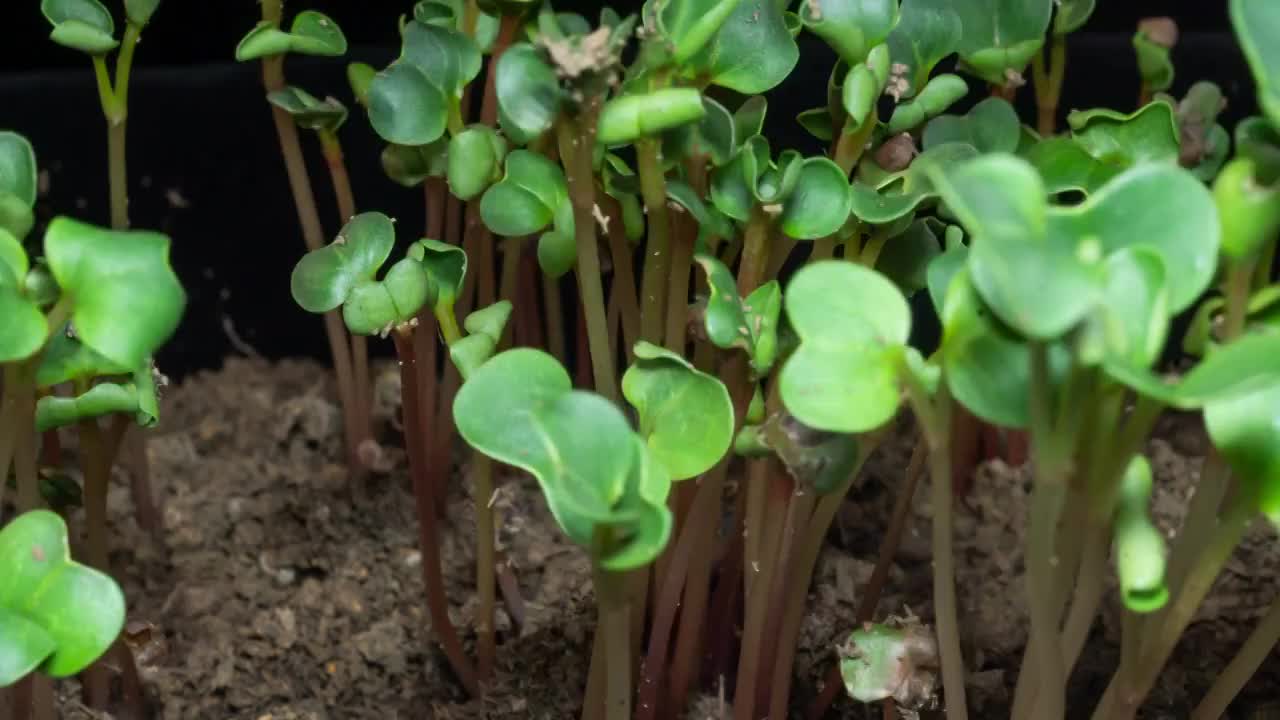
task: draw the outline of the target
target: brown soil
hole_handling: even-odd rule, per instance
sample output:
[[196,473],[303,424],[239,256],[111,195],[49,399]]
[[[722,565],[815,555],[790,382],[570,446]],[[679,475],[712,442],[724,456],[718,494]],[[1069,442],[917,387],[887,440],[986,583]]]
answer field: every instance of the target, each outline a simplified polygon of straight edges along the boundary
[[[393,449],[394,472],[371,481],[363,498],[351,500],[342,463],[337,411],[323,371],[311,363],[230,360],[221,372],[200,374],[172,389],[164,399],[162,425],[150,441],[151,460],[165,507],[165,532],[158,542],[136,527],[126,487],[119,476],[110,496],[114,568],[126,591],[133,620],[154,623],[156,640],[142,669],[150,707],[164,720],[387,718],[501,718],[560,719],[577,717],[594,619],[589,568],[584,554],[561,538],[530,478],[504,477],[499,491],[500,545],[515,569],[527,611],[519,628],[499,609],[498,681],[484,706],[466,702],[429,636],[414,519],[403,453]],[[957,518],[957,566],[974,718],[1004,718],[1027,632],[1021,555],[1028,477],[997,462],[985,466]],[[909,451],[906,433],[872,460],[841,515],[819,567],[797,657],[793,717],[814,693],[838,643],[851,626],[861,585],[868,578]],[[1143,718],[1184,717],[1272,600],[1280,567],[1273,532],[1260,524],[1236,554],[1177,651]],[[1149,448],[1158,477],[1156,515],[1175,528],[1205,451],[1203,433],[1184,418],[1168,420]],[[910,611],[931,621],[927,491],[920,487],[914,518],[880,603],[881,616]],[[443,538],[447,589],[458,625],[468,627],[474,597],[473,514],[464,481],[454,493]],[[1119,613],[1112,593],[1072,679],[1068,718],[1084,718],[1118,660]],[[1280,657],[1254,677],[1237,709],[1274,696],[1280,685]],[[74,681],[60,684],[64,718],[94,717],[77,703]],[[880,718],[879,713],[841,700],[829,717]],[[713,696],[697,701],[691,719],[718,718],[721,703]],[[381,419],[386,426],[392,410],[382,403]]]

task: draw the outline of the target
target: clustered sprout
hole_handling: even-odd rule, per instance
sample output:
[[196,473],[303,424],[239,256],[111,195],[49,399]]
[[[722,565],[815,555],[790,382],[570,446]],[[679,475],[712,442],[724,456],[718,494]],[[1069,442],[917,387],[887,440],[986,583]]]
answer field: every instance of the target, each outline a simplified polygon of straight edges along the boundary
[[[348,42],[331,17],[305,9],[284,29],[281,0],[262,0],[262,20],[236,47],[238,61],[259,60],[307,248],[290,281],[295,301],[325,318],[355,485],[381,461],[371,422],[367,337],[391,337],[400,366],[404,437],[417,510],[431,629],[462,687],[479,698],[496,672],[494,486],[504,465],[532,475],[562,531],[591,557],[599,616],[581,717],[614,720],[677,717],[706,679],[725,684],[735,720],[791,717],[793,666],[810,583],[829,527],[860,470],[908,408],[918,436],[875,572],[860,598],[857,628],[831,640],[829,675],[807,716],[820,718],[841,687],[858,702],[884,702],[886,717],[941,707],[950,720],[968,717],[952,542],[954,494],[994,435],[1026,446],[1034,473],[1025,553],[1030,635],[1013,697],[1013,718],[1066,718],[1066,684],[1102,603],[1111,563],[1125,614],[1120,662],[1092,717],[1134,718],[1226,560],[1259,514],[1280,525],[1280,287],[1272,281],[1280,214],[1280,6],[1269,0],[1230,0],[1230,17],[1253,72],[1262,113],[1226,132],[1221,89],[1205,81],[1172,98],[1177,27],[1167,18],[1143,20],[1133,40],[1141,76],[1137,108],[1072,110],[1058,128],[1068,35],[1087,23],[1095,0],[648,0],[638,16],[602,9],[596,22],[536,0],[422,0],[400,21],[401,54],[385,68],[349,64],[351,92],[385,147],[381,161],[391,180],[424,191],[426,234],[398,254],[394,219],[356,207],[338,139],[349,110],[284,82],[286,55],[343,56]],[[74,423],[85,447],[90,565],[105,571],[102,492],[123,421],[155,422],[150,356],[176,325],[183,298],[159,235],[123,231],[123,118],[132,48],[157,2],[132,2],[113,85],[103,57],[116,47],[109,13],[94,0],[44,0],[55,40],[92,55],[111,132],[113,233],[59,218],[47,226],[43,261],[30,264],[19,240],[33,227],[35,155],[18,135],[0,134],[0,309],[0,360],[5,363],[0,469],[14,461],[22,510],[38,506],[34,467],[35,432]],[[54,675],[76,672],[111,645],[122,621],[118,590],[89,607],[57,606],[95,629],[92,646],[68,641],[32,603],[26,582],[107,582],[68,560],[56,515],[24,514],[0,534],[1,577],[0,632],[23,662],[0,662],[0,685],[39,667]],[[1168,543],[1149,514],[1154,480],[1144,444],[1165,409],[1201,412],[1213,445],[1180,532]],[[448,612],[439,546],[455,431],[467,444],[477,532],[474,657]],[[874,616],[917,481],[926,468],[931,481],[934,624]],[[773,148],[764,133],[768,93],[797,67],[801,31],[822,38],[838,56],[822,103],[796,119],[828,152]],[[1279,600],[1192,714],[1218,718],[1280,637]],[[296,129],[314,130],[328,163],[342,228],[327,245]],[[912,299],[922,293],[943,328],[936,348],[912,345]],[[1023,125],[1011,102],[1030,80],[1039,111],[1036,129]],[[1196,362],[1174,378],[1158,362],[1171,339]],[[1193,315],[1185,336],[1170,338],[1175,315]],[[71,384],[74,393],[34,399],[37,390]],[[104,439],[96,417],[116,417]],[[990,96],[957,110],[979,88]],[[954,55],[954,73],[934,72]]]

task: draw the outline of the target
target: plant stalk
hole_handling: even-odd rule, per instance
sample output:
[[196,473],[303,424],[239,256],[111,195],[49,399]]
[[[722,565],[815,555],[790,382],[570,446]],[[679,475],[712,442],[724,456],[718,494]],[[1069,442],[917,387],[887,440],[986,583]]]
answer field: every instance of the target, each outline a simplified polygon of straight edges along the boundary
[[1052,34],[1050,40],[1048,67],[1043,50],[1033,56],[1034,82],[1038,113],[1038,131],[1043,138],[1053,135],[1057,128],[1057,111],[1059,106],[1066,65],[1066,45],[1064,35]]
[[622,222],[622,212],[617,201],[611,198],[601,198],[607,207],[605,214],[609,221],[606,230],[613,267],[612,285],[619,301],[619,309],[623,336],[629,359],[636,343],[640,338],[640,315],[638,293],[635,282],[632,250],[626,237]]
[[1280,640],[1280,599],[1277,599],[1224,670],[1220,674],[1191,716],[1191,720],[1216,720],[1224,716],[1229,705],[1267,658]]
[[464,687],[472,697],[479,697],[480,689],[475,668],[468,659],[448,613],[448,601],[445,595],[436,522],[437,517],[436,496],[429,482],[424,451],[421,441],[423,434],[423,409],[419,404],[417,361],[410,328],[402,326],[393,333],[401,374],[405,440],[410,464],[419,526],[419,539],[423,557],[422,562],[423,574],[432,628],[447,658]]
[[593,573],[595,582],[599,616],[598,632],[603,638],[605,669],[605,697],[604,720],[631,720],[632,663],[631,652],[631,622],[627,591],[627,574],[613,573],[597,567]]
[[874,130],[878,123],[873,113],[860,127],[851,132],[847,131],[842,132],[836,144],[834,160],[848,177],[861,159]]
[[595,191],[590,149],[595,146],[596,120],[600,102],[597,97],[574,119],[565,118],[558,124],[559,144],[562,158],[566,163],[567,177],[574,214],[578,257],[577,274],[579,281],[594,381],[596,391],[615,403],[619,398],[614,360],[609,350],[608,330],[593,212],[595,205]]
[[476,515],[477,548],[476,557],[477,591],[479,605],[476,627],[477,636],[478,678],[483,682],[492,677],[496,653],[494,620],[495,606],[495,528],[493,508],[494,493],[493,462],[480,452],[474,452],[472,461],[473,487],[473,499]]
[[[786,571],[777,564],[784,527],[786,513],[763,513],[760,526],[746,528],[748,533],[755,531],[760,534],[758,547],[759,558],[743,569],[745,575],[755,575],[746,598],[746,610],[733,706],[736,720],[754,720],[760,670],[763,665],[765,641],[764,632],[768,614],[768,599],[776,571]],[[776,508],[784,507],[791,492],[791,484],[788,478],[782,477],[770,458],[752,460],[749,482],[762,484],[766,491],[766,504]]]
[[671,225],[667,202],[664,173],[661,162],[661,147],[658,140],[646,138],[636,141],[637,167],[647,219],[647,231],[640,300],[641,339],[655,343],[661,343],[667,298],[667,288],[671,273]]

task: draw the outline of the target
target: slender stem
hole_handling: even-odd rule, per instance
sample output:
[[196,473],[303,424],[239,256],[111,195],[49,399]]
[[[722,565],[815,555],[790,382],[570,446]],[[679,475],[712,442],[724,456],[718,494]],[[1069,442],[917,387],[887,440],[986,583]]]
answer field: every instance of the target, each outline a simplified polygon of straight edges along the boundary
[[835,240],[832,236],[826,238],[822,238],[813,242],[813,248],[808,260],[809,263],[830,259],[834,256],[835,246]]
[[1053,34],[1050,40],[1048,68],[1043,51],[1037,52],[1033,58],[1034,85],[1038,109],[1038,130],[1041,135],[1046,137],[1056,133],[1056,116],[1059,105],[1063,80],[1065,75],[1066,55],[1065,36]]
[[543,275],[542,280],[543,295],[545,308],[545,317],[547,324],[547,344],[548,348],[561,364],[567,364],[569,353],[568,343],[564,325],[564,314],[560,284],[560,280]]
[[599,615],[598,631],[603,637],[606,683],[604,720],[631,720],[631,655],[630,613],[627,600],[626,575],[616,574],[597,568],[594,574]]
[[1233,340],[1243,333],[1246,324],[1248,304],[1254,270],[1253,262],[1233,262],[1228,265],[1227,277],[1224,289],[1226,304],[1226,311],[1223,336],[1226,341]]
[[[310,251],[324,247],[324,234],[302,151],[296,126],[287,111],[273,105],[271,109],[304,241]],[[359,467],[355,429],[359,424],[355,419],[355,396],[351,355],[345,327],[336,310],[324,314],[326,333],[334,366],[340,401],[344,415],[349,466],[354,470]],[[263,59],[263,79],[266,90],[271,92],[283,89],[286,85],[283,72],[283,56],[274,56]],[[279,0],[269,0],[262,3],[264,20],[279,19]]]
[[463,337],[462,332],[457,322],[456,314],[452,306],[445,304],[439,304],[434,309],[434,314],[440,329],[441,335],[446,345],[451,346]]
[[1105,590],[1106,567],[1110,546],[1110,525],[1090,525],[1086,530],[1077,583],[1071,607],[1061,633],[1060,643],[1064,667],[1073,667],[1083,648]]
[[[769,717],[785,717],[791,676],[793,672],[794,645],[790,640],[792,606],[796,605],[802,611],[810,580],[802,550],[805,543],[796,539],[802,531],[807,535],[814,524],[812,516],[817,501],[816,494],[796,485],[788,502],[772,586],[768,594],[764,637],[775,639],[773,659],[762,663],[756,685],[756,705],[760,708],[769,708]],[[802,616],[802,612],[796,614],[796,621]],[[799,623],[794,627],[798,631]]]
[[1136,666],[1139,661],[1142,642],[1142,617],[1125,607],[1122,611],[1121,657],[1116,673],[1125,685],[1132,685]]
[[786,264],[799,245],[799,241],[784,235],[774,237],[767,270],[764,277],[769,278],[777,278],[782,272]]
[[452,667],[469,694],[474,697],[481,695],[475,668],[467,657],[448,612],[448,601],[445,595],[439,543],[436,524],[437,512],[435,494],[429,484],[425,455],[421,441],[423,434],[423,408],[419,406],[417,360],[410,331],[402,326],[393,333],[400,369],[402,385],[402,407],[404,418],[404,432],[412,476],[419,527],[419,540],[423,556],[422,565],[432,629]]
[[618,401],[617,377],[613,358],[609,351],[608,328],[605,314],[606,306],[602,285],[593,211],[595,204],[595,191],[590,149],[594,147],[599,100],[597,98],[578,118],[558,123],[559,141],[561,156],[566,161],[567,177],[574,214],[578,256],[577,273],[586,322],[592,369],[596,391],[612,401]]
[[[499,299],[511,302],[513,306],[518,306],[519,283],[522,253],[526,238],[506,238],[503,242],[501,276],[499,288]],[[515,322],[509,322],[504,329],[502,339],[498,347],[503,348],[508,345],[514,333]]]
[[770,220],[768,215],[757,206],[753,210],[745,232],[740,266],[738,272],[738,286],[739,294],[744,297],[757,288],[763,280],[770,252],[768,241],[770,230]]
[[885,226],[874,231],[861,251],[858,258],[859,263],[868,268],[874,268],[883,249],[889,238],[889,226]]
[[1216,720],[1224,716],[1228,706],[1263,663],[1280,640],[1280,599],[1277,599],[1228,665],[1220,674],[1191,716],[1191,720]]
[[1230,471],[1222,455],[1212,448],[1205,458],[1200,474],[1200,478],[1188,503],[1187,513],[1177,535],[1171,544],[1165,576],[1167,588],[1172,595],[1176,595],[1188,574],[1198,549],[1204,547],[1217,526],[1220,507],[1230,487]]
[[[785,513],[764,513],[761,526],[757,526],[760,537],[759,551],[760,559],[744,569],[745,574],[756,574],[746,598],[746,616],[744,624],[733,707],[735,720],[754,720],[756,707],[758,675],[764,659],[764,633],[768,608],[767,600],[773,583],[774,573],[779,570],[776,562],[784,528]],[[776,508],[785,505],[791,492],[790,483],[772,466],[773,460],[767,458],[752,461],[754,471],[749,482],[761,482],[767,489],[767,504]]]
[[667,295],[666,288],[670,278],[671,258],[670,238],[671,228],[665,188],[665,177],[661,164],[661,146],[657,140],[648,138],[636,142],[637,166],[647,218],[647,232],[641,291],[641,339],[656,343],[661,343]]
[[16,363],[3,364],[3,381],[0,385],[0,507],[2,507],[5,494],[7,490],[7,477],[21,429],[25,424],[20,413],[21,405],[18,400],[25,384],[20,371],[21,365]]
[[688,335],[688,314],[690,282],[692,271],[692,261],[697,230],[696,224],[692,218],[686,215],[678,216],[671,254],[671,265],[666,306],[667,314],[664,346],[668,349],[683,355],[687,345]]
[[613,288],[617,293],[623,336],[629,359],[636,343],[640,338],[640,315],[638,293],[635,282],[632,250],[627,240],[623,226],[622,213],[619,203],[611,198],[603,198],[607,207],[605,213],[609,221],[606,233],[608,239],[613,269]]
[[[35,407],[34,374],[35,366],[33,362],[19,367],[16,374],[17,380],[13,385],[14,410],[16,422],[15,444],[12,452],[17,491],[17,500],[19,512],[34,509],[42,504],[39,491],[35,447],[34,417]],[[10,391],[6,381],[6,394]]]
[[476,626],[477,638],[478,676],[481,681],[489,679],[492,675],[496,652],[494,619],[495,603],[495,548],[493,502],[494,489],[492,461],[482,453],[474,452],[472,458],[473,499],[476,515],[477,549],[476,557],[477,591],[479,606]]
[[1280,238],[1272,238],[1264,243],[1257,260],[1252,282],[1254,290],[1259,290],[1270,284],[1277,251],[1277,246],[1280,242]]
[[836,146],[834,161],[847,175],[851,173],[861,158],[875,128],[878,124],[873,114],[858,128],[851,132],[847,131],[841,133]]
[[[97,419],[87,419],[79,422],[78,427],[82,452],[82,468],[84,476],[83,501],[85,512],[85,531],[84,548],[87,564],[109,575],[107,523],[107,499],[112,461],[105,446]],[[84,674],[83,682],[89,706],[101,709],[106,708],[109,697],[108,682],[104,666],[99,662],[90,667]]]
[[748,470],[744,524],[744,557],[743,590],[745,598],[751,596],[761,563],[764,520],[768,490],[767,479],[767,463],[754,461],[748,464]]

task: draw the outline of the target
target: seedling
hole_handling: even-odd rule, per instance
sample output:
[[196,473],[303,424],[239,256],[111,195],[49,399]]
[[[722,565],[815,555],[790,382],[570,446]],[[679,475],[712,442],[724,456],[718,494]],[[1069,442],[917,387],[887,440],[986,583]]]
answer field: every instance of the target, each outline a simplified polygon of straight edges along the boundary
[[[1280,140],[1274,87],[1280,18],[1265,0],[1235,0],[1231,6],[1267,115],[1243,123],[1231,157],[1218,89],[1206,83],[1171,98],[1170,27],[1146,22],[1136,38],[1144,88],[1138,108],[1073,110],[1058,133],[1067,36],[1087,23],[1091,0],[801,0],[651,0],[635,18],[602,9],[597,22],[538,3],[423,1],[400,24],[401,54],[384,69],[352,64],[347,76],[372,128],[387,144],[382,163],[393,180],[425,188],[427,236],[384,272],[395,227],[377,212],[353,216],[332,245],[314,247],[293,273],[293,295],[305,309],[340,317],[353,335],[391,334],[402,365],[405,423],[434,629],[467,691],[481,694],[493,664],[492,461],[534,475],[560,528],[592,558],[600,618],[583,718],[676,717],[702,677],[729,677],[736,720],[788,716],[793,664],[809,584],[828,528],[861,467],[907,405],[921,434],[916,463],[931,472],[934,630],[871,622],[896,539],[885,548],[862,622],[832,673],[814,718],[841,686],[861,701],[895,701],[909,711],[937,702],[951,720],[968,716],[952,551],[953,480],[974,436],[968,418],[1029,436],[1034,477],[1026,554],[1031,635],[1014,697],[1014,718],[1065,718],[1065,686],[1100,604],[1111,559],[1127,615],[1120,667],[1096,717],[1132,716],[1249,519],[1280,516],[1275,429],[1278,290],[1269,283],[1279,219]],[[453,426],[472,448],[477,525],[478,661],[473,667],[443,603],[434,525],[447,464]],[[1140,452],[1163,408],[1203,411],[1217,449],[1185,529],[1167,549],[1150,516],[1151,468]],[[824,39],[840,57],[822,99],[798,120],[830,150],[814,156],[772,146],[764,134],[768,92],[796,67],[802,30]],[[282,52],[342,53],[336,26],[304,13],[288,33],[280,29],[278,3],[264,3],[265,22],[241,43],[240,57],[265,57],[276,80]],[[278,82],[271,90],[278,117],[333,135],[346,110]],[[1157,370],[1175,315],[1201,307],[1185,343],[1204,358],[1174,381]],[[912,347],[911,297],[926,290],[944,331],[938,348]],[[571,274],[577,286],[580,349],[568,349],[561,280]],[[1022,125],[1013,102],[1030,69],[1039,108],[1038,131]],[[522,277],[521,252],[533,241],[541,277]],[[741,501],[726,513],[721,498],[729,479],[739,480]],[[436,378],[436,337],[437,328],[453,361]],[[515,339],[548,347],[506,349],[509,315]],[[1280,631],[1267,621],[1248,653]],[[966,104],[974,83],[993,97]],[[1233,684],[1252,668],[1233,663]],[[936,72],[954,54],[956,73]]]

